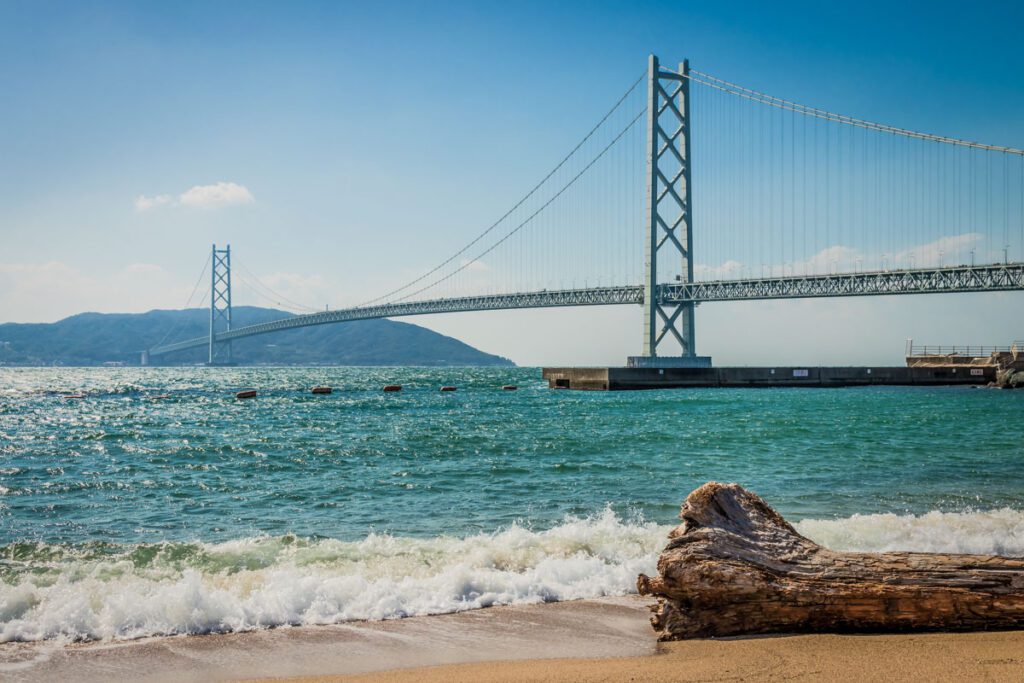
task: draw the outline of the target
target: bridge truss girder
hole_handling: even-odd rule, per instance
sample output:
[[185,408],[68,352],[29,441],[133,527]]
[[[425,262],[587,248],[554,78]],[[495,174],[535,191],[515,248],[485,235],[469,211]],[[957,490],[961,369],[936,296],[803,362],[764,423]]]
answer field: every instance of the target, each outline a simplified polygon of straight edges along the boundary
[[762,299],[805,298],[932,293],[954,293],[1017,290],[1024,289],[1024,263],[1010,263],[985,266],[968,266],[822,275],[701,282],[663,285],[661,295],[665,300],[702,302]]
[[[754,279],[661,284],[657,286],[655,297],[663,307],[721,301],[978,292],[1024,290],[1024,262],[983,266],[964,266],[924,269]],[[445,313],[514,309],[603,305],[643,305],[645,293],[642,284],[581,289],[541,291],[396,303],[313,313],[233,329],[216,335],[217,342],[309,326],[359,320]],[[149,356],[154,357],[203,346],[209,342],[206,336],[150,349]]]

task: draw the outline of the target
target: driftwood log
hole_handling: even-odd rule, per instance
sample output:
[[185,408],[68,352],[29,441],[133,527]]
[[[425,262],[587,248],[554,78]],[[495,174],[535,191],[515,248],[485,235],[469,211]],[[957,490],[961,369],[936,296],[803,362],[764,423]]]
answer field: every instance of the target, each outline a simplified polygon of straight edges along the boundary
[[651,621],[661,640],[774,633],[1024,629],[1024,560],[991,556],[901,552],[871,553],[836,552],[822,547],[802,536],[761,498],[739,486],[711,482],[690,493],[680,512],[682,523],[669,534],[670,542],[660,556],[657,577],[638,576],[639,593],[658,597]]

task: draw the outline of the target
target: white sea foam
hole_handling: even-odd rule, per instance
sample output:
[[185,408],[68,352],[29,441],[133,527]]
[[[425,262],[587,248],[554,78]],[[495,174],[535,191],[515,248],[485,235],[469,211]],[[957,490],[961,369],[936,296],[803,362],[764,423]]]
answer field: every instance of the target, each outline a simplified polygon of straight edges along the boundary
[[633,590],[638,572],[652,573],[668,528],[646,523],[628,523],[608,511],[592,518],[570,520],[550,530],[536,532],[516,525],[497,533],[458,538],[411,539],[374,534],[359,542],[281,538],[256,538],[217,544],[194,544],[188,560],[181,561],[182,545],[164,547],[149,561],[132,560],[127,554],[97,559],[64,557],[47,572],[23,575],[16,584],[0,584],[0,641],[70,638],[128,638],[164,634],[236,631],[288,624],[319,624],[362,619],[374,620],[469,610],[497,604],[532,603],[625,594]]
[[857,551],[906,551],[1008,555],[1024,557],[1024,511],[1003,508],[987,511],[963,512],[943,512],[933,511],[920,515],[872,514],[832,520],[806,519],[795,524],[796,529],[802,534],[822,545],[836,550]]
[[[113,555],[43,546],[33,553],[32,571],[19,572],[15,582],[0,583],[0,643],[14,640],[128,638],[167,634],[237,631],[282,625],[319,624],[365,619],[375,620],[470,610],[497,604],[532,603],[625,594],[634,591],[638,573],[652,573],[670,527],[621,519],[608,511],[587,519],[572,519],[547,531],[533,531],[517,525],[493,534],[419,539],[372,535],[358,542],[277,537],[251,538],[216,544],[173,544],[126,549]],[[806,519],[795,524],[799,532],[828,547],[840,550],[957,552],[1024,556],[1024,511],[1001,509],[984,512],[858,515],[836,520]]]

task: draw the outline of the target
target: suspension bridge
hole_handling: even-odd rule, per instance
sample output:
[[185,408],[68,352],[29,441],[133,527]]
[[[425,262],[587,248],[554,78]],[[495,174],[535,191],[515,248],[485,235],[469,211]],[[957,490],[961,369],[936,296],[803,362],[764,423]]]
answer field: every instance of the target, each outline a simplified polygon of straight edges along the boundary
[[710,357],[696,354],[695,307],[721,301],[1024,290],[1024,150],[920,132],[864,120],[778,98],[690,68],[688,61],[668,69],[651,55],[647,69],[550,171],[494,223],[432,268],[377,297],[355,306],[321,310],[285,299],[253,276],[241,280],[255,294],[308,312],[258,324],[232,327],[231,250],[213,247],[200,281],[209,269],[209,334],[179,341],[164,340],[143,353],[143,363],[189,349],[207,347],[209,364],[231,363],[233,340],[290,329],[357,320],[443,313],[557,307],[639,305],[644,311],[640,354],[627,359],[632,368],[710,367]]

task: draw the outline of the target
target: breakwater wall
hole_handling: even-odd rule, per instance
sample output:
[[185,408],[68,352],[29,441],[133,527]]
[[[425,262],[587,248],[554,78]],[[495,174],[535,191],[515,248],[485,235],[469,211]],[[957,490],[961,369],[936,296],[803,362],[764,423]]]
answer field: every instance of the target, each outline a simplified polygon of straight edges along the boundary
[[938,368],[934,367],[854,367],[779,366],[773,367],[648,368],[606,367],[559,367],[543,368],[542,375],[551,388],[589,390],[630,390],[672,388],[738,387],[838,387],[884,385],[930,386],[949,385],[986,385],[996,380],[997,369],[993,367]]

